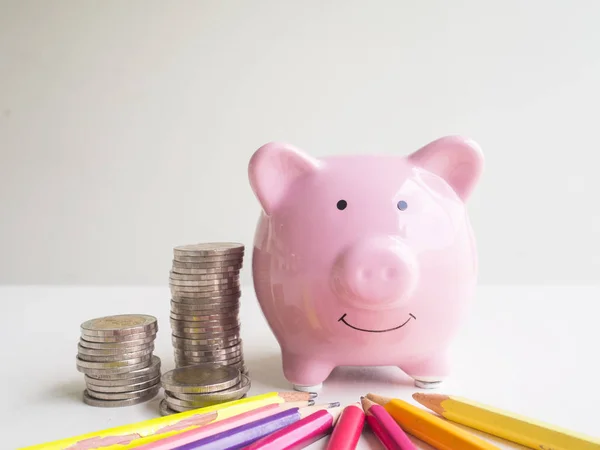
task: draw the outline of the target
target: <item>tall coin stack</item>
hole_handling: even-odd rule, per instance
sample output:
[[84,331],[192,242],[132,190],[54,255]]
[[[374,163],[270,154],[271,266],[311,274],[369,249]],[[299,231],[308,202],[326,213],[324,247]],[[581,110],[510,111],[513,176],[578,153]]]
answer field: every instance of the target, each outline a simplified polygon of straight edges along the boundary
[[176,368],[205,363],[214,363],[226,366],[233,366],[245,374],[249,373],[244,364],[242,344],[240,336],[239,303],[241,293],[239,275],[243,264],[244,246],[238,243],[217,242],[186,245],[174,248],[174,258],[170,274],[171,308],[170,320],[172,332],[172,340]]
[[88,405],[102,407],[114,407],[127,406],[142,403],[155,397],[160,390],[161,362],[159,358],[153,355],[154,343],[158,330],[156,317],[147,315],[128,314],[102,317],[86,321],[80,325],[81,333],[76,360],[77,370],[85,374],[86,388],[83,393],[83,401]]

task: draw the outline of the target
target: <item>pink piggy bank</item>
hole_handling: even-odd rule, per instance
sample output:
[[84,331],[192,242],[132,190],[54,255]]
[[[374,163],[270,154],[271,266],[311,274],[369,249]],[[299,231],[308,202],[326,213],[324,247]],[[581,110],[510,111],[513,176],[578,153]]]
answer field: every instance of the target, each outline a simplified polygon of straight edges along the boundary
[[250,184],[262,207],[254,239],[252,262],[254,288],[262,311],[281,348],[284,376],[298,390],[319,390],[335,366],[397,366],[414,380],[415,385],[422,388],[436,387],[449,373],[448,349],[452,339],[459,329],[473,297],[477,275],[477,256],[476,245],[465,204],[478,181],[483,167],[483,156],[477,144],[463,137],[449,136],[436,140],[407,156],[389,155],[352,155],[315,158],[286,143],[269,143],[258,149],[248,163]]

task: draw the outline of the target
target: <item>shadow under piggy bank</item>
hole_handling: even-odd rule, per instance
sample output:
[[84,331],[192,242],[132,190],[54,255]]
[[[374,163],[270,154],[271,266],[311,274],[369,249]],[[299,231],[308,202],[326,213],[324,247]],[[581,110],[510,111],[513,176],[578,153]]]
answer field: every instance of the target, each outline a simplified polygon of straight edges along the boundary
[[[395,366],[339,366],[334,368],[323,387],[335,390],[339,388],[346,389],[350,387],[364,389],[399,387],[414,389],[414,380]],[[293,386],[284,376],[281,353],[272,353],[255,359],[246,359],[246,364],[250,371],[250,377],[253,382],[267,386],[275,390],[292,390]]]

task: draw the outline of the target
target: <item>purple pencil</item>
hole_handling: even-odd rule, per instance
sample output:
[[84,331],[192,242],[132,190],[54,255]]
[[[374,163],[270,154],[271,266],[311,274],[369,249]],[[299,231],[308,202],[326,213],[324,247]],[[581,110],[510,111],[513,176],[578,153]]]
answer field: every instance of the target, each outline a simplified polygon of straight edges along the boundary
[[291,424],[317,411],[334,407],[339,406],[339,401],[327,404],[300,408],[292,408],[265,418],[260,419],[202,439],[178,447],[174,450],[228,450],[239,449],[250,444],[259,439]]

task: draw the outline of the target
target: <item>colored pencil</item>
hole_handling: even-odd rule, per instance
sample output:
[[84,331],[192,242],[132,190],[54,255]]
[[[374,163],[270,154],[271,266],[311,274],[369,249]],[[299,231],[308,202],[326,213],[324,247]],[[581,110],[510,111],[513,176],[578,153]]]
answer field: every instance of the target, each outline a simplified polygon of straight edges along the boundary
[[309,400],[316,397],[317,393],[294,392],[271,392],[254,396],[171,415],[93,432],[23,448],[19,450],[73,450],[94,448],[103,450],[114,449],[124,450],[134,448],[140,445],[174,435],[202,425],[222,420],[237,414],[264,406],[268,404],[279,404],[287,402]]
[[345,407],[336,423],[329,439],[325,450],[355,450],[361,435],[365,420],[365,414],[359,402]]
[[475,402],[462,397],[433,394],[416,393],[412,395],[416,401],[447,419],[525,446],[533,449],[574,450],[600,450],[600,439],[577,433],[490,406]]
[[319,440],[332,431],[341,411],[341,406],[319,410],[271,434],[267,435],[245,447],[244,450],[299,450]]
[[385,449],[387,450],[391,449],[398,450],[398,448],[396,444],[391,437],[385,430],[377,419],[372,415],[366,415],[366,421],[369,427]]
[[136,450],[171,450],[181,446],[248,423],[296,407],[300,408],[313,405],[315,400],[309,400],[311,401],[291,402],[280,404],[271,404],[227,418],[221,421],[211,423],[207,425],[198,427],[166,438],[137,447]]
[[[381,442],[388,450],[418,450],[412,442],[397,423],[383,407],[366,398],[361,397],[361,402],[366,416],[371,416],[375,419],[368,422],[371,423],[375,421],[380,425],[374,431]],[[382,439],[386,434],[389,439]]]
[[303,408],[292,408],[264,418],[222,432],[175,448],[178,450],[194,450],[198,449],[207,450],[223,450],[244,448],[257,440],[322,409],[327,409],[330,405],[316,405]]
[[405,431],[429,444],[439,450],[500,450],[498,447],[418,407],[400,399],[383,397],[378,395],[369,393],[367,398],[383,407]]

